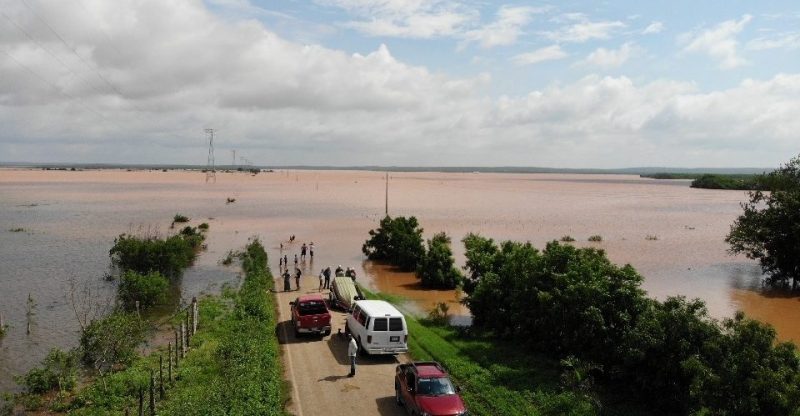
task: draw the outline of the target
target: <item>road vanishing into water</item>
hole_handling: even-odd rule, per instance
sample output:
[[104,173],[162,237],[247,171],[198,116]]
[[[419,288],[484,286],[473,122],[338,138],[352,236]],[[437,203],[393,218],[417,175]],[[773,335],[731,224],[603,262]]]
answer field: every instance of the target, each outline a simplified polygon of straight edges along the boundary
[[[347,355],[347,341],[344,335],[345,313],[331,310],[332,335],[323,337],[304,334],[296,337],[292,328],[290,302],[300,295],[319,293],[317,277],[303,276],[300,291],[280,292],[276,294],[279,313],[277,335],[282,346],[286,377],[292,384],[292,402],[287,410],[297,416],[334,415],[350,416],[361,415],[402,416],[406,414],[404,409],[395,403],[394,392],[394,377],[396,365],[409,360],[408,356],[358,356],[356,377],[348,378],[349,362]],[[276,287],[282,287],[283,283],[276,280]],[[327,298],[327,289],[322,294]],[[343,335],[337,334],[340,329]]]

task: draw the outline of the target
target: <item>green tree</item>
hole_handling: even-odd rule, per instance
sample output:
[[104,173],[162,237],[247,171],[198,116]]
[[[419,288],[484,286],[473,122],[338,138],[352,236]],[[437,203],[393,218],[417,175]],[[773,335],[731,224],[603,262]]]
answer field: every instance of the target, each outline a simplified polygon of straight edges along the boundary
[[769,275],[766,281],[773,286],[791,287],[796,290],[800,281],[800,155],[766,176],[762,180],[770,192],[755,191],[749,192],[749,201],[742,204],[743,214],[736,219],[726,240],[730,245],[730,253],[743,253],[749,258],[759,260],[762,270]]
[[75,386],[77,378],[77,357],[73,351],[63,351],[57,348],[52,348],[43,361],[41,366],[32,369],[23,376],[16,380],[24,385],[28,393],[45,393],[57,388],[62,392],[72,390]]
[[490,272],[496,267],[494,263],[498,249],[493,240],[473,233],[470,233],[461,240],[465,246],[466,264],[465,268],[468,272],[464,279],[463,288],[466,294],[471,294],[481,277]]
[[463,278],[459,270],[455,267],[452,252],[450,248],[451,240],[443,231],[434,235],[433,238],[427,241],[428,247],[421,259],[417,271],[417,277],[421,279],[423,286],[427,287],[445,289],[452,289],[456,287]]
[[141,274],[128,270],[121,276],[118,288],[118,298],[122,304],[123,308],[130,310],[134,310],[136,301],[139,301],[140,307],[145,309],[149,307],[161,304],[166,300],[169,287],[169,280],[157,271],[146,274]]
[[145,323],[134,314],[119,312],[115,312],[105,318],[93,320],[81,334],[79,345],[81,358],[83,362],[101,373],[111,368],[117,364],[128,364],[136,356],[135,347],[144,340],[146,327]]
[[388,262],[405,271],[414,271],[425,251],[422,236],[423,229],[419,227],[417,219],[413,216],[408,218],[402,217],[393,218],[386,216],[380,222],[379,228],[369,231],[370,238],[362,245],[362,252],[371,260],[379,260]]

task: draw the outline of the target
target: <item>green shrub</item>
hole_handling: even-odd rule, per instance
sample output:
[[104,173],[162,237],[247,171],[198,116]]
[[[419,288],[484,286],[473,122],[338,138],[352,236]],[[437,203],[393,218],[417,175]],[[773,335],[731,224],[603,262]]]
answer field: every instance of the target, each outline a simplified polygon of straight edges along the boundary
[[121,276],[118,288],[118,299],[126,310],[134,310],[136,301],[138,301],[142,309],[161,304],[166,300],[169,287],[169,280],[156,271],[146,274],[140,274],[134,271],[128,270]]
[[574,238],[569,235],[566,235],[561,237],[560,241],[565,242],[574,242],[575,240]]
[[174,215],[173,222],[176,223],[185,223],[190,221],[190,218],[186,216],[179,213]]
[[205,222],[204,222],[199,225],[198,224],[198,229],[202,231],[207,231],[209,228],[209,224]]
[[443,232],[434,235],[432,239],[428,240],[428,247],[421,258],[417,270],[417,276],[422,282],[423,286],[427,287],[445,289],[453,289],[461,282],[462,276],[460,272],[454,265],[454,261],[450,247],[450,238]]
[[145,339],[146,324],[133,313],[115,312],[104,318],[93,320],[85,329],[81,335],[79,344],[81,359],[84,363],[101,372],[105,371],[118,364],[129,364],[136,356],[135,347]]
[[593,242],[602,242],[603,240],[602,236],[598,235],[593,235],[588,238],[588,241]]
[[72,390],[75,386],[77,378],[77,355],[72,351],[63,351],[53,347],[43,361],[41,366],[32,369],[23,376],[16,380],[25,387],[27,393],[36,394],[46,393],[57,388],[60,391],[67,391]]
[[387,216],[380,221],[380,228],[369,231],[370,238],[362,245],[362,252],[371,260],[379,260],[388,262],[405,271],[414,271],[425,252],[422,236],[423,229],[419,227],[416,217],[398,217],[394,219]]

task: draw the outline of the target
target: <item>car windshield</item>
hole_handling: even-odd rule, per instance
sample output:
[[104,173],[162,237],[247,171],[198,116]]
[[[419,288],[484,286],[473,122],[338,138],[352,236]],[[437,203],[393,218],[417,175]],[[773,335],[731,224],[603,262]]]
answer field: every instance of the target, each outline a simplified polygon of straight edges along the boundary
[[323,314],[327,312],[327,309],[323,301],[307,301],[300,303],[299,308],[299,313],[301,316],[310,315]]
[[443,377],[439,378],[420,378],[418,381],[418,390],[417,394],[424,395],[430,395],[434,396],[454,394],[454,388],[450,381],[447,377]]

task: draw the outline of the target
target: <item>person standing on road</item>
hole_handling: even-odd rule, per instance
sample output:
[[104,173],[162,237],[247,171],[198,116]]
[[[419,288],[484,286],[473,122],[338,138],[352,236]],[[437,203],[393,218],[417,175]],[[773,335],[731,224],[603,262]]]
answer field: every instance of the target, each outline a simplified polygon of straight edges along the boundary
[[319,278],[319,290],[320,292],[323,288],[324,268],[320,271]]
[[284,291],[286,292],[290,291],[290,274],[288,273],[288,269],[286,269],[283,274],[284,282]]
[[300,269],[296,267],[295,269],[295,273],[296,287],[299,292],[300,289],[300,280],[302,273]]
[[297,268],[298,262],[298,257],[296,253],[294,256],[294,263],[296,268]]
[[356,341],[352,334],[349,334],[349,339],[350,341],[348,347],[348,356],[350,360],[350,364],[351,368],[348,377],[352,377],[355,376],[356,368],[356,357],[358,349],[358,346]]
[[330,267],[327,267],[324,272],[325,279],[324,286],[325,289],[330,289],[330,285],[331,271]]

